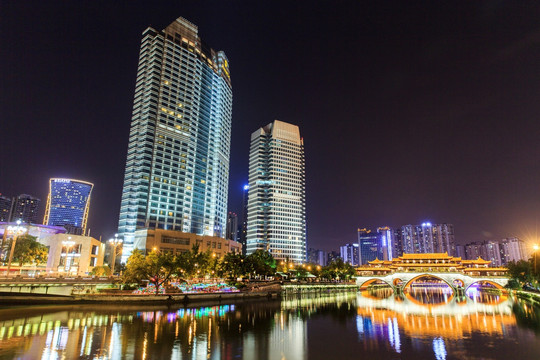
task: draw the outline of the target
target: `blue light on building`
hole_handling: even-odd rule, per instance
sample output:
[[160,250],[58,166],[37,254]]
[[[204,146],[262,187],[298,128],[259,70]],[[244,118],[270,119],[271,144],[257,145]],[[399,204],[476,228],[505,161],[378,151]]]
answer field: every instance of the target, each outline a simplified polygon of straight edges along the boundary
[[93,184],[88,182],[71,179],[54,178],[50,180],[50,187],[48,196],[44,221],[44,225],[63,226],[71,233],[78,234],[85,234],[86,230],[90,201]]

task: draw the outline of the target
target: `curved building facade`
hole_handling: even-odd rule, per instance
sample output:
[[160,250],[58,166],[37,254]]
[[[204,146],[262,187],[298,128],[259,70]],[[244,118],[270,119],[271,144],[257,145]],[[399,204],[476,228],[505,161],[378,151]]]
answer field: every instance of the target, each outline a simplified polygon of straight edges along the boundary
[[65,227],[68,232],[74,234],[85,234],[86,230],[92,189],[94,185],[88,182],[79,180],[58,178],[51,178],[49,184],[49,189],[44,220],[44,225],[61,226]]
[[214,51],[199,38],[197,26],[182,18],[178,18],[162,31],[148,28],[144,31],[140,51],[134,102],[119,221],[119,233],[124,239],[123,262],[127,259],[134,247],[135,231],[143,229],[164,229],[210,236],[224,237],[226,226],[232,106],[232,91],[228,61],[223,51]]

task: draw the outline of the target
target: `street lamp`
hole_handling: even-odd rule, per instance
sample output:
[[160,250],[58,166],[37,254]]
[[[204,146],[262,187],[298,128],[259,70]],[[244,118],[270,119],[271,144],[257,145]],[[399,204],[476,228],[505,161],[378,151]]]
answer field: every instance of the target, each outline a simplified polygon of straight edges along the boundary
[[75,243],[76,242],[71,240],[71,236],[69,236],[67,241],[62,241],[63,246],[67,247],[66,248],[66,251],[64,269],[67,273],[69,271],[71,267],[70,250],[75,244]]
[[123,240],[118,238],[118,234],[115,234],[115,237],[110,239],[109,240],[109,244],[111,245],[112,249],[112,256],[113,254],[112,261],[111,274],[114,275],[114,271],[116,258],[117,248],[118,246],[122,245],[123,241]]
[[538,244],[534,244],[533,246],[534,252],[534,272],[536,275],[537,271],[537,253],[540,248]]
[[28,230],[28,229],[22,226],[21,225],[21,220],[17,220],[17,226],[8,226],[6,230],[8,234],[9,234],[13,235],[13,239],[11,245],[9,260],[8,259],[7,273],[8,277],[10,274],[10,270],[16,243],[18,236],[25,234]]

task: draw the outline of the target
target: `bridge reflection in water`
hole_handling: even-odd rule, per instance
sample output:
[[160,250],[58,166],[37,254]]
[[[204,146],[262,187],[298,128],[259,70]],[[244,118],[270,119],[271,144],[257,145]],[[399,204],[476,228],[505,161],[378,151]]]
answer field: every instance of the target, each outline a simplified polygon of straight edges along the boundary
[[[540,343],[530,330],[522,328],[516,321],[516,306],[523,307],[518,302],[514,302],[500,292],[491,290],[485,291],[482,286],[468,292],[468,296],[456,296],[437,283],[414,283],[404,294],[396,295],[390,287],[374,285],[360,292],[325,293],[286,295],[279,301],[250,302],[191,308],[82,306],[65,308],[28,309],[5,311],[0,310],[0,358],[39,358],[44,359],[79,358],[119,359],[124,358],[159,359],[296,359],[361,358],[365,357],[430,359],[463,358],[495,358],[512,355],[513,350],[501,353],[503,346],[532,354],[540,352]],[[482,353],[477,352],[482,343]],[[521,316],[530,316],[528,311]]]

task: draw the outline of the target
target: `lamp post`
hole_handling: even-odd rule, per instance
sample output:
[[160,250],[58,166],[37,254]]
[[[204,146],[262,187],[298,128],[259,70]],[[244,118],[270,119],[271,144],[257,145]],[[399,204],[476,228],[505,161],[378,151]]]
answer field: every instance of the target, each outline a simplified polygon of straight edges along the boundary
[[10,276],[10,271],[12,260],[14,253],[16,243],[18,236],[22,235],[27,232],[27,228],[21,226],[21,220],[16,221],[17,225],[18,226],[8,226],[6,230],[8,233],[13,235],[13,239],[11,245],[10,252],[7,269],[7,275]]
[[534,244],[533,246],[534,252],[534,270],[535,276],[537,273],[537,253],[540,248],[538,244]]
[[64,269],[67,273],[69,271],[71,267],[70,254],[70,249],[75,245],[75,241],[73,241],[71,240],[71,236],[68,236],[68,240],[66,241],[62,241],[63,246],[67,247],[66,248],[66,253],[65,260]]
[[115,234],[115,237],[110,239],[109,238],[109,243],[112,248],[112,258],[111,275],[114,275],[115,264],[116,258],[117,247],[121,245],[123,242],[123,240],[118,238],[118,234]]

